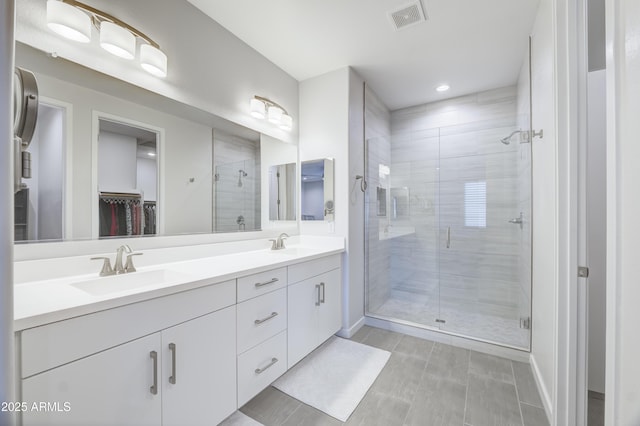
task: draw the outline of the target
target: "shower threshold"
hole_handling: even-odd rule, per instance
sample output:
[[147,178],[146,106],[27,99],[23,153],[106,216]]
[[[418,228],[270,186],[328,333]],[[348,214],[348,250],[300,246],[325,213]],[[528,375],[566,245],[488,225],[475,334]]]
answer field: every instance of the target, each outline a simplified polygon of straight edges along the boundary
[[505,357],[516,361],[529,362],[529,357],[530,349],[481,338],[471,336],[422,324],[368,312],[365,312],[365,325],[392,331],[398,332],[412,336],[425,339],[499,356]]

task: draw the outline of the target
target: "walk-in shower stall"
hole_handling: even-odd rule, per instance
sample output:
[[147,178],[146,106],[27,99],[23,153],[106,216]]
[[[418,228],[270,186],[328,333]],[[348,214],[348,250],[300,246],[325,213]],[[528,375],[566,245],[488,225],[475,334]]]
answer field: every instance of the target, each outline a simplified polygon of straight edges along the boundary
[[531,272],[531,158],[528,67],[526,63],[516,85],[404,109],[381,115],[374,93],[366,89],[366,173],[365,244],[366,312],[368,316],[526,350],[530,348]]

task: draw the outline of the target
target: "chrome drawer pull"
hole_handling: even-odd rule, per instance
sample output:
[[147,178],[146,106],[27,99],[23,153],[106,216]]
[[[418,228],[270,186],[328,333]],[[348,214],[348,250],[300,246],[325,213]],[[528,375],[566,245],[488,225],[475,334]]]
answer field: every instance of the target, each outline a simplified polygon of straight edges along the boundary
[[151,394],[156,395],[157,395],[158,391],[158,363],[157,352],[155,351],[151,351],[150,353],[150,357],[153,361],[153,384],[150,388],[150,390]]
[[278,359],[274,357],[268,365],[262,368],[259,368],[255,369],[255,373],[257,374],[261,374],[262,373],[271,367],[278,362]]
[[325,284],[326,283],[322,282],[320,284],[322,292],[321,300],[320,301],[321,303],[325,303]]
[[257,288],[274,283],[279,281],[279,279],[277,278],[273,278],[270,280],[265,282],[259,283],[255,283],[255,287]]
[[172,353],[172,374],[169,378],[169,382],[172,384],[176,384],[176,376],[177,378],[176,369],[176,346],[173,342],[169,344],[169,349]]
[[271,315],[265,318],[257,320],[254,321],[254,324],[257,325],[261,324],[271,319],[272,319],[279,315],[278,314],[277,312],[272,312]]
[[317,291],[317,296],[315,304],[315,306],[320,306],[321,302],[321,286],[320,284],[316,284],[315,287]]

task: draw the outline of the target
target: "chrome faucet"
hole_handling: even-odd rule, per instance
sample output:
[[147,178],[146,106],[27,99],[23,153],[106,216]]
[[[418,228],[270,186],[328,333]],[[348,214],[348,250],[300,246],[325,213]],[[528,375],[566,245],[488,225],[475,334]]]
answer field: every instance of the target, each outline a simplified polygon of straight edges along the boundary
[[271,250],[278,250],[285,249],[284,240],[290,236],[284,232],[277,237],[277,239],[271,239],[268,241],[272,241],[272,245]]
[[116,259],[114,265],[114,270],[115,274],[120,274],[125,273],[127,272],[123,266],[122,257],[123,252],[129,253],[133,253],[132,252],[131,248],[127,245],[123,245],[119,247],[118,248],[116,252]]
[[[116,252],[116,258],[113,269],[111,266],[109,257],[94,257],[90,260],[104,260],[103,266],[99,274],[100,277],[108,276],[118,274],[135,272],[136,268],[133,264],[132,257],[140,255],[144,253],[133,253],[132,249],[127,245],[121,245]],[[126,263],[123,267],[123,253],[127,253]]]

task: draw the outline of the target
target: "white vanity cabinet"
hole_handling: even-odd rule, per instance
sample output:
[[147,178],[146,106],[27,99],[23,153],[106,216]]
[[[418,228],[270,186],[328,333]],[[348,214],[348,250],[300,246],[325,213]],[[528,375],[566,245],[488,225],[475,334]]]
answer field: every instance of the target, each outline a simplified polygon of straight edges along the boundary
[[[27,402],[27,410],[22,413],[22,425],[89,425],[93,424],[110,425],[160,425],[162,412],[161,392],[160,388],[157,395],[151,395],[150,388],[153,383],[154,365],[150,353],[161,354],[161,339],[159,334],[154,334],[73,362],[23,380],[21,401]],[[34,410],[32,404],[38,405],[41,401],[55,403],[64,411]]]
[[340,329],[342,320],[342,305],[340,255],[335,255],[294,265],[289,267],[288,307],[288,366],[290,368]]
[[[90,424],[119,425],[215,425],[236,410],[236,332],[233,326],[236,316],[235,280],[229,282],[130,305],[22,331],[22,402],[57,402],[62,411],[28,410],[22,415],[22,425],[86,425]],[[110,345],[115,338],[120,344],[100,351],[104,345]],[[131,340],[130,335],[145,336]],[[119,329],[127,321],[128,327]]]

